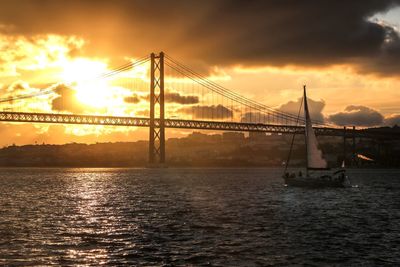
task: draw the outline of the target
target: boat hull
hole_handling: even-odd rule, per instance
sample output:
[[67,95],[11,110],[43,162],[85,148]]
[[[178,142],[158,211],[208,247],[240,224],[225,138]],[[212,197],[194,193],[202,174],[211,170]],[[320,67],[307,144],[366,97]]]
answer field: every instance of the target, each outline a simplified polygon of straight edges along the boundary
[[343,188],[347,186],[343,182],[336,180],[327,180],[319,178],[297,178],[299,177],[292,178],[288,178],[284,178],[286,186],[304,187],[308,187],[313,188],[311,187],[317,188],[328,187]]
[[303,187],[312,187],[316,188],[327,187],[341,188],[348,187],[350,183],[346,175],[344,170],[340,170],[330,174],[326,174],[311,176],[296,176],[295,174],[289,175],[287,174],[283,177],[286,185],[288,186]]

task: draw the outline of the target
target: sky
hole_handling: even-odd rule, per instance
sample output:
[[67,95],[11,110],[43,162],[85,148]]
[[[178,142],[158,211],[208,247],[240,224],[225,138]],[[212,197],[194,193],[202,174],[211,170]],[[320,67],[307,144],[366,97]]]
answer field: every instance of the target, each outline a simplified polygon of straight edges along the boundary
[[[400,125],[400,36],[400,0],[364,0],[342,1],[327,0],[233,1],[214,0],[196,1],[134,1],[18,0],[0,0],[0,98],[36,92],[50,88],[54,88],[57,94],[10,103],[1,103],[4,110],[104,114],[128,116],[145,115],[147,106],[146,93],[122,86],[112,86],[108,84],[86,84],[84,80],[154,52],[163,51],[220,84],[242,95],[277,109],[297,113],[303,84],[307,85],[313,116],[332,124],[367,127]],[[148,129],[93,126],[13,124],[1,123],[0,131],[3,137],[0,145],[37,143],[100,142],[131,141],[148,138]],[[171,90],[168,97],[176,109],[184,112],[194,99]],[[140,78],[146,73],[146,69],[139,69],[126,74]],[[167,137],[182,136],[187,133],[179,130],[168,130]]]

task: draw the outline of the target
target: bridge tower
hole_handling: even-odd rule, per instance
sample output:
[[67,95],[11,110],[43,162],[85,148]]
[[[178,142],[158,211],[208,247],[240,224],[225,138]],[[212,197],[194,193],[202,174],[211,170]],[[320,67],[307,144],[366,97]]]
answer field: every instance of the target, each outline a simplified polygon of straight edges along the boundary
[[164,53],[160,52],[158,55],[154,53],[151,54],[150,79],[150,121],[149,144],[149,163],[150,167],[162,167],[165,163],[165,138],[164,115]]

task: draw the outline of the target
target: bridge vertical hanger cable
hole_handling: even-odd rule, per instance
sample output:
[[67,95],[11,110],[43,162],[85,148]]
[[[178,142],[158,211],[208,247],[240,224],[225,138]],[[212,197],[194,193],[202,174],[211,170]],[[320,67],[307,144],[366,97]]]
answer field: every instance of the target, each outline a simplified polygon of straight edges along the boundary
[[[247,108],[253,108],[264,113],[264,114],[267,113],[265,109],[264,108],[256,107],[250,104],[248,100],[244,98],[240,99],[241,98],[232,97],[228,95],[227,97],[234,100],[236,102],[240,103],[240,104],[245,106],[247,111]],[[190,74],[185,74],[194,81],[211,90],[211,94],[215,92],[219,94],[224,94],[218,89],[216,89],[209,86],[202,81],[200,80],[198,80]],[[171,68],[175,68],[178,71],[184,73],[184,72],[171,65],[167,62],[166,64],[170,66]],[[274,115],[274,120],[279,117],[275,116]],[[248,116],[250,115],[248,114],[247,114]]]
[[[240,99],[250,102],[254,104],[264,106],[265,108],[275,112],[279,112],[276,110],[247,98],[245,98],[242,96],[230,90],[225,88],[214,82],[210,80],[195,72],[181,63],[173,59],[167,55],[166,54],[167,59],[168,59],[175,64],[181,68],[186,72],[189,73],[195,77],[196,77],[203,81],[204,83],[223,91],[227,93],[227,95],[232,95],[239,98]],[[280,111],[281,112],[280,113],[292,116],[293,118],[297,119],[294,114],[286,113]]]
[[[289,119],[293,124],[298,118],[293,114],[276,110],[262,104],[249,99],[243,97],[237,94],[232,91],[221,86],[194,72],[187,67],[173,59],[170,56],[166,55],[167,59],[179,67],[189,74],[188,77],[201,79],[201,82],[204,86],[208,86],[211,90],[215,90],[221,94],[225,94],[227,98],[228,97],[233,97],[237,100],[243,104],[246,104],[259,111],[265,114],[268,113],[267,110],[271,111],[273,114],[273,122],[278,123],[284,124],[283,120],[286,118],[289,122]],[[323,125],[329,125],[322,122],[316,121],[312,121],[316,124]],[[304,123],[304,119],[300,120]],[[242,103],[246,101],[248,103]]]

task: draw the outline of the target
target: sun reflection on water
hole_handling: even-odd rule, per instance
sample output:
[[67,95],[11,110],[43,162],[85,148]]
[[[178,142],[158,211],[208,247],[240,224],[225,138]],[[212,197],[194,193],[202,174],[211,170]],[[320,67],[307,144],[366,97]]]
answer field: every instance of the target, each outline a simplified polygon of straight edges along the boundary
[[[66,258],[71,259],[78,259],[83,262],[96,262],[96,264],[105,264],[110,260],[113,249],[113,244],[129,243],[120,237],[121,233],[127,230],[124,214],[121,213],[122,209],[118,206],[121,199],[121,195],[116,199],[114,194],[116,189],[114,185],[113,174],[105,169],[98,169],[88,172],[89,171],[81,172],[78,169],[71,173],[70,186],[68,190],[69,198],[75,202],[74,214],[70,219],[70,224],[65,233],[66,237],[74,237],[75,241],[75,248],[70,248],[67,252]],[[130,222],[128,222],[131,230],[137,229],[137,226]]]

